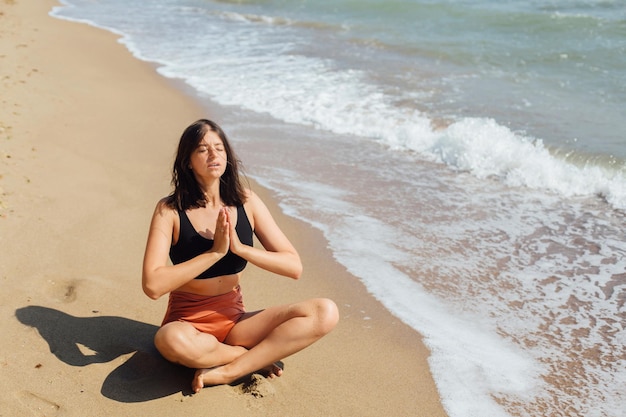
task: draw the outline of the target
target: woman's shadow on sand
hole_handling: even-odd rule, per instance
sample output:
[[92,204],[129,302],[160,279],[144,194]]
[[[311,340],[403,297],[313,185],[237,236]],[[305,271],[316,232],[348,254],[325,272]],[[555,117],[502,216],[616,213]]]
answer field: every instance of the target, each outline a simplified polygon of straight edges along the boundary
[[16,310],[16,317],[23,324],[36,328],[40,334],[47,342],[51,351],[58,359],[72,366],[85,366],[91,364],[109,362],[121,356],[135,352],[130,358],[112,372],[105,380],[100,392],[108,398],[122,402],[143,402],[181,392],[186,395],[191,393],[189,386],[194,371],[172,364],[164,359],[154,347],[153,338],[159,327],[152,325],[116,316],[75,317],[54,309],[40,306],[28,306]]

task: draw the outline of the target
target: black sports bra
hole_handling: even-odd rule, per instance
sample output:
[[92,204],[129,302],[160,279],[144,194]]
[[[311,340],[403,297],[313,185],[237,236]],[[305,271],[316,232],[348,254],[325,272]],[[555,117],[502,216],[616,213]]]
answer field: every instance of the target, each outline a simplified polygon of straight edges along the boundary
[[[178,264],[191,259],[211,249],[215,240],[202,237],[195,229],[191,223],[185,211],[178,211],[180,220],[180,228],[179,237],[177,243],[171,247],[169,252],[170,258],[173,264]],[[229,250],[226,255],[208,269],[194,279],[205,279],[234,274],[241,272],[247,266],[247,261]],[[253,246],[253,231],[243,206],[237,207],[237,223],[235,229],[241,242],[249,246]]]

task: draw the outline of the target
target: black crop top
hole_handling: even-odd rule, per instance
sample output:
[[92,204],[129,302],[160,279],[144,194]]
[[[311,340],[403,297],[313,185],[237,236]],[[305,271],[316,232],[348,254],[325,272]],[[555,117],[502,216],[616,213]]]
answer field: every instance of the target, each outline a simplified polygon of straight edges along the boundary
[[[179,237],[177,243],[171,247],[169,252],[170,258],[173,264],[178,264],[191,259],[211,249],[215,240],[202,237],[195,229],[184,211],[178,211],[180,220],[180,228]],[[204,279],[227,275],[235,274],[241,272],[247,264],[246,260],[233,253],[229,250],[226,255],[208,269],[194,279]],[[237,223],[235,229],[241,242],[249,246],[253,246],[253,231],[243,206],[237,207]]]

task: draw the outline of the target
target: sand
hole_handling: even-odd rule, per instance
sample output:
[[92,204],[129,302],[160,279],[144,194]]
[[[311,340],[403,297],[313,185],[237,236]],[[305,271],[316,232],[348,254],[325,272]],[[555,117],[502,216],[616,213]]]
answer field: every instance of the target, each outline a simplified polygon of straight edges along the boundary
[[245,383],[207,388],[191,396],[189,385],[192,371],[169,364],[155,350],[151,340],[165,310],[166,296],[154,302],[143,294],[140,283],[141,264],[149,220],[156,201],[169,192],[169,172],[175,146],[183,128],[199,117],[215,118],[224,109],[203,107],[174,82],[158,75],[152,65],[136,60],[110,33],[87,25],[55,19],[47,14],[56,3],[48,0],[0,0],[0,262],[2,335],[0,339],[0,416],[393,416],[445,416],[427,361],[429,353],[420,335],[392,316],[332,256],[321,233],[281,213],[271,193],[252,183],[302,256],[305,272],[298,282],[249,267],[241,281],[248,310],[319,296],[332,298],[339,306],[342,320],[333,332],[313,346],[284,360],[286,373],[273,381],[256,376]]

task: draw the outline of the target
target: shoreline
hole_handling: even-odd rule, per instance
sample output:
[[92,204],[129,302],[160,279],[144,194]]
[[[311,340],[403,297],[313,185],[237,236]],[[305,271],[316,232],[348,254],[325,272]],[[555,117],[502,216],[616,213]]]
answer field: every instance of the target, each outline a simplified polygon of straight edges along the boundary
[[219,415],[366,416],[446,416],[427,363],[429,353],[418,334],[394,317],[366,291],[362,284],[333,259],[320,232],[280,212],[274,195],[250,180],[302,257],[305,271],[300,281],[292,281],[249,266],[241,281],[248,310],[318,296],[334,299],[340,309],[341,321],[333,332],[309,348],[286,359],[283,377],[262,383],[261,389],[248,394],[239,386],[215,386],[190,397],[188,371],[166,363],[155,351],[150,339],[165,312],[166,296],[154,302],[140,291],[141,264],[149,220],[156,201],[169,192],[169,169],[177,140],[183,128],[196,119],[228,110],[220,108],[208,109],[176,87],[177,81],[160,76],[153,65],[134,58],[112,33],[85,24],[54,18],[47,15],[56,2],[49,0],[36,4],[15,0],[0,4],[0,73],[4,89],[0,127],[0,243],[3,248],[0,276],[5,289],[0,297],[4,334],[0,359],[5,390],[0,396],[0,408],[9,415],[139,415],[168,416],[172,414],[203,415],[208,405],[219,404]]

